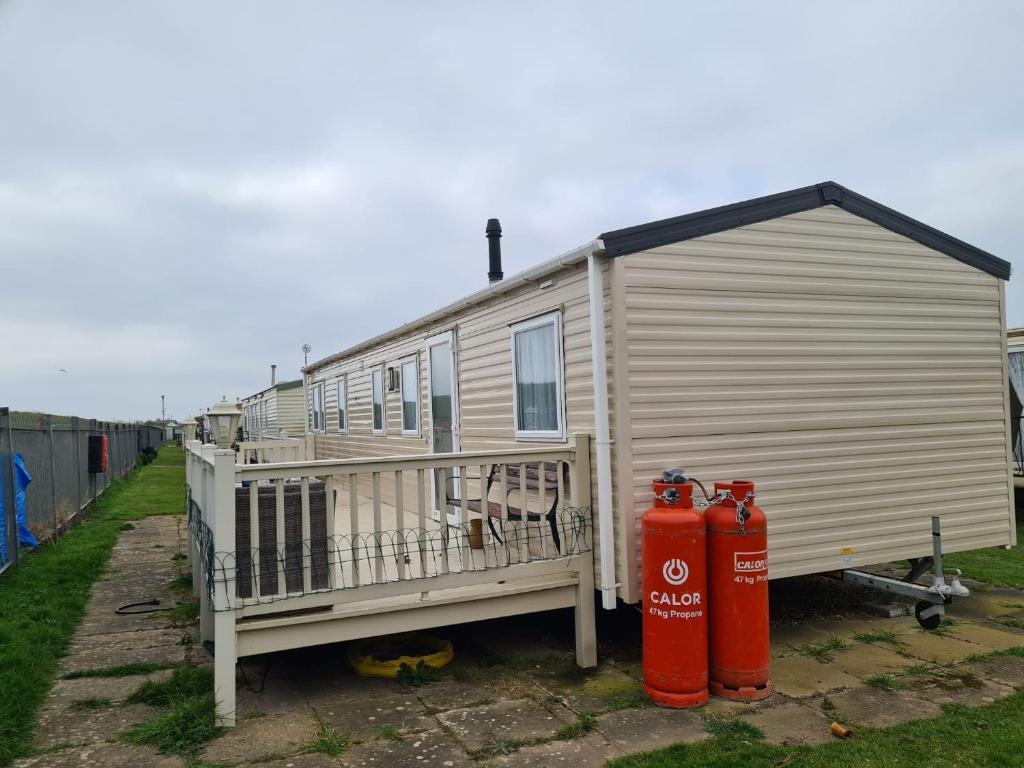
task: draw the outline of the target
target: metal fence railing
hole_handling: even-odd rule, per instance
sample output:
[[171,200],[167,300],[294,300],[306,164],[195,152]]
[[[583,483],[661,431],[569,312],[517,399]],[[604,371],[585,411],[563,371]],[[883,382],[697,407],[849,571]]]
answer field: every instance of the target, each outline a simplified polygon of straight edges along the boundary
[[1024,476],[1024,417],[1019,417],[1017,421],[1015,433],[1011,432],[1013,439],[1012,452],[1013,450],[1013,467],[1015,475],[1020,476]]
[[[45,414],[16,412],[0,406],[0,496],[3,500],[3,530],[6,546],[0,549],[0,572],[18,561],[18,536],[16,512],[15,456],[20,454],[32,480],[25,492],[25,525],[40,543],[54,540],[78,519],[83,509],[106,490],[116,478],[128,475],[135,467],[139,453],[146,447],[158,447],[164,443],[164,430],[158,427],[133,423],[110,422]],[[88,439],[89,435],[106,435],[109,443],[108,464],[106,473],[92,474],[88,473]]]

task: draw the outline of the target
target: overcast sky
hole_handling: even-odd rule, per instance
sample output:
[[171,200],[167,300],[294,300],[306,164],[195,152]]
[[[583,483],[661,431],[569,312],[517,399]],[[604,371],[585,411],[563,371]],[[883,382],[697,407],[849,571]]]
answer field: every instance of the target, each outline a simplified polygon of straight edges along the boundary
[[1018,273],[1007,289],[1009,324],[1024,325],[1024,283],[1019,256],[1024,192],[1024,4],[1014,2],[748,3],[514,3],[56,2],[0,2],[0,405],[101,418],[158,417],[162,393],[172,417],[264,387],[273,361],[284,378],[298,377],[304,342],[318,359],[486,285],[485,219],[501,217],[506,275],[588,241],[601,231],[832,179],[1015,263]]

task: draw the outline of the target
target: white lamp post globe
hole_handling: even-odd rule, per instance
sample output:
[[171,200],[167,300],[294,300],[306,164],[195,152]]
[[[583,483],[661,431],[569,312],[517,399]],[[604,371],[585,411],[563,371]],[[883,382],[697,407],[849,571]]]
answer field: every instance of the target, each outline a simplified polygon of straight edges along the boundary
[[191,441],[196,439],[196,429],[199,423],[193,418],[189,417],[181,421],[183,441]]
[[206,415],[214,441],[219,448],[230,448],[234,440],[241,414],[240,408],[235,404],[229,403],[225,397],[211,408]]

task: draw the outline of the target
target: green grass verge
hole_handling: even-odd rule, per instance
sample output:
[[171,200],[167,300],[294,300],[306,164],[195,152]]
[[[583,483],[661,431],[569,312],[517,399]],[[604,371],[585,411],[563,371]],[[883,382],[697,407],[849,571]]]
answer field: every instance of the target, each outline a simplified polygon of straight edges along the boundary
[[[1001,586],[1006,586],[1018,589],[1024,589],[1024,546],[1019,545],[1008,550],[1001,547],[983,549],[943,555],[943,565],[946,572],[953,568],[961,569],[965,577]],[[1017,525],[1019,530],[1024,530],[1024,510],[1018,504]]]
[[146,704],[153,706],[168,706],[176,701],[199,696],[213,691],[213,672],[211,668],[193,667],[180,667],[166,680],[145,682],[128,697],[128,701]]
[[214,695],[212,691],[204,694],[174,700],[170,703],[168,711],[155,719],[130,728],[120,736],[127,743],[155,746],[162,754],[183,756],[187,758],[194,757],[206,743],[220,734],[222,729],[215,725],[216,705]]
[[[53,545],[23,557],[20,565],[0,576],[0,766],[6,766],[29,750],[38,707],[49,691],[59,662],[82,618],[91,587],[101,573],[124,524],[154,514],[179,513],[183,507],[183,471],[146,466],[125,480],[117,481],[86,514],[85,519]],[[161,459],[175,459],[176,448],[162,448]]]
[[1024,692],[1017,692],[999,702],[979,708],[948,706],[940,718],[907,723],[883,730],[860,729],[853,739],[833,742],[817,746],[783,747],[764,743],[755,731],[744,731],[736,726],[726,726],[706,741],[618,758],[606,763],[606,768],[776,768],[820,768],[886,766],[905,768],[933,768],[937,766],[987,766],[1001,768],[1020,765],[1020,748],[1024,740]]

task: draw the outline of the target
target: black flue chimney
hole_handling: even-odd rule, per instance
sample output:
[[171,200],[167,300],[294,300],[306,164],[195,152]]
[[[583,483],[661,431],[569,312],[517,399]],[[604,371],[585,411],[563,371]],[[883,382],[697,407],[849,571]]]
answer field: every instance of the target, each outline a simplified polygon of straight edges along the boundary
[[489,267],[488,278],[490,283],[500,282],[503,278],[500,237],[502,236],[501,224],[497,218],[492,218],[487,221],[486,230],[486,236],[488,240],[489,262]]

